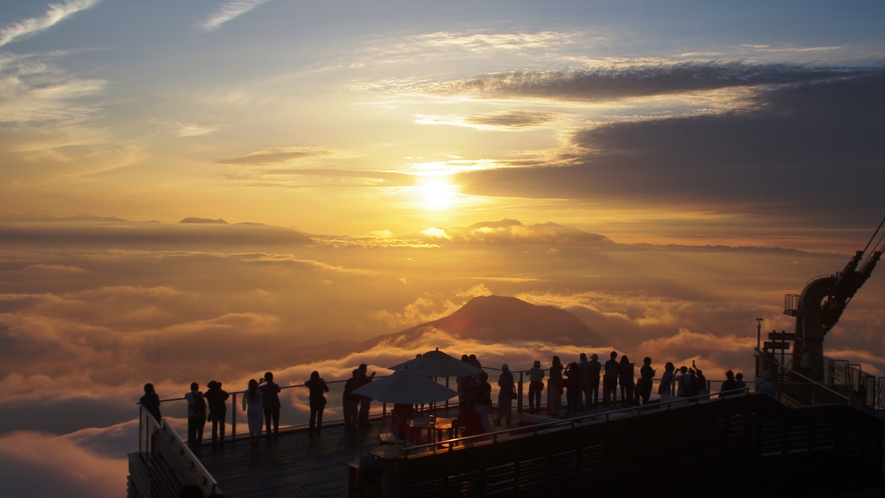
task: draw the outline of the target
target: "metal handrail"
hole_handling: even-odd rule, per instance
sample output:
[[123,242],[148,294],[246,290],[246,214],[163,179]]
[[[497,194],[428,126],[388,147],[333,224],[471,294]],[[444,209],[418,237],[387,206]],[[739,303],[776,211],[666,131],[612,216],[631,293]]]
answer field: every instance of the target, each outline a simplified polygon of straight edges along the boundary
[[[167,430],[171,432],[172,436],[172,441],[175,442],[180,449],[180,454],[184,454],[191,462],[191,466],[196,469],[202,475],[203,479],[202,484],[211,486],[211,495],[215,495],[217,491],[218,486],[217,482],[194,454],[190,448],[183,441],[173,427],[167,423],[165,419],[158,421],[138,402],[140,414],[139,419],[139,452],[153,455],[153,445],[150,438],[157,432],[161,430]],[[147,458],[146,463],[150,469],[153,465],[153,458]],[[145,447],[142,446],[142,439],[145,443]],[[146,421],[142,426],[142,419]]]
[[211,485],[211,491],[212,495],[216,494],[217,488],[218,486],[216,481],[193,453],[189,447],[185,444],[176,431],[163,420],[162,423],[164,429],[168,429],[171,433],[175,442],[179,445],[182,453],[184,453],[191,462],[192,467],[197,469],[203,476],[203,485]]
[[[678,399],[650,404],[619,409],[602,413],[581,415],[577,417],[499,431],[451,439],[427,444],[403,447],[403,457],[407,457],[411,454],[426,450],[436,451],[436,448],[444,445],[447,451],[451,451],[458,445],[455,443],[477,443],[491,438],[492,443],[496,443],[501,436],[517,436],[529,432],[537,435],[538,431],[566,427],[573,428],[578,424],[585,421],[592,422],[610,422],[612,414],[625,413],[636,411],[636,416],[640,416],[643,410],[659,410],[663,405],[667,405],[666,410],[671,410],[673,404],[680,403],[697,405],[702,401],[714,401],[713,394],[706,394],[693,397],[677,397]],[[724,395],[749,395],[749,387],[717,393],[720,399]],[[595,420],[604,416],[605,420]]]

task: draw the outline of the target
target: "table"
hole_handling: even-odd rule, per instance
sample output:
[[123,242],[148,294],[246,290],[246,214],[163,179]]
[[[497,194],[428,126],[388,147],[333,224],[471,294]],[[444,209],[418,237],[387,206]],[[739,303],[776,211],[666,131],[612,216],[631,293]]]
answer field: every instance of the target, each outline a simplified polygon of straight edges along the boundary
[[408,425],[409,429],[409,434],[417,433],[416,441],[421,442],[421,431],[427,431],[427,442],[430,443],[442,440],[443,431],[447,431],[448,439],[455,438],[455,429],[452,424],[453,418],[443,417],[437,417],[432,431],[431,429],[429,418],[414,419],[410,420]]

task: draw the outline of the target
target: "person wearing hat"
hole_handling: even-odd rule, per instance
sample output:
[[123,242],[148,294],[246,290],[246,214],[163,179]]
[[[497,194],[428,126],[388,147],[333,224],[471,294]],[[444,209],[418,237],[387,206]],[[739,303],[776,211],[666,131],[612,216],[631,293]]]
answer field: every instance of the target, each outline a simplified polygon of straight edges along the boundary
[[541,393],[544,387],[543,380],[545,376],[544,370],[541,367],[541,363],[539,360],[535,360],[532,368],[526,372],[528,374],[530,382],[529,387],[529,413],[540,413]]
[[507,364],[502,364],[502,371],[498,381],[499,388],[498,409],[498,413],[495,421],[495,425],[501,425],[502,419],[506,420],[506,424],[509,425],[512,419],[512,401],[515,396],[515,388],[514,379]]
[[212,425],[212,442],[213,446],[218,444],[220,432],[220,441],[222,445],[224,444],[225,430],[226,406],[225,401],[229,398],[229,394],[222,389],[222,383],[212,380],[207,385],[208,388],[205,394],[209,410],[208,419]]

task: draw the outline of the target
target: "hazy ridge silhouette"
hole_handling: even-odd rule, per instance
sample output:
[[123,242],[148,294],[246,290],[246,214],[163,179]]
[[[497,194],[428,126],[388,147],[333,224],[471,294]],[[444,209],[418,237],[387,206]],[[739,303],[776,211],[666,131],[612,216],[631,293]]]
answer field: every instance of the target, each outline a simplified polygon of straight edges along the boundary
[[581,319],[568,311],[551,306],[539,306],[511,297],[490,295],[473,298],[449,316],[394,333],[377,336],[361,342],[344,340],[302,347],[279,354],[267,359],[272,367],[285,366],[325,359],[335,359],[354,353],[366,351],[386,341],[395,342],[402,347],[415,343],[429,330],[439,329],[465,340],[471,339],[487,343],[504,343],[512,341],[529,341],[540,340],[552,344],[593,346],[607,343],[607,339]]

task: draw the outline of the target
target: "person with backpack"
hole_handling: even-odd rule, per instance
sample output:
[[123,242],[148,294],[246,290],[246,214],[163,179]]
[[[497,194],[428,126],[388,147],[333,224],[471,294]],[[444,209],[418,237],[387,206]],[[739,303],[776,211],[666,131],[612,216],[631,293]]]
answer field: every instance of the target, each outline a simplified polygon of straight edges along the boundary
[[202,392],[199,389],[199,385],[194,381],[190,386],[190,391],[184,396],[188,404],[188,436],[187,441],[189,446],[194,450],[198,450],[202,444],[203,432],[206,420],[207,405]]
[[226,405],[225,401],[229,398],[229,393],[221,389],[223,383],[212,380],[207,385],[208,389],[205,394],[205,398],[208,402],[209,412],[208,419],[211,423],[212,445],[218,444],[220,432],[220,444],[224,444],[225,431]]

